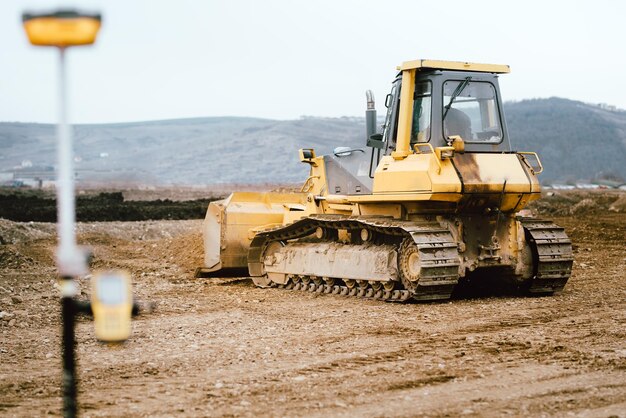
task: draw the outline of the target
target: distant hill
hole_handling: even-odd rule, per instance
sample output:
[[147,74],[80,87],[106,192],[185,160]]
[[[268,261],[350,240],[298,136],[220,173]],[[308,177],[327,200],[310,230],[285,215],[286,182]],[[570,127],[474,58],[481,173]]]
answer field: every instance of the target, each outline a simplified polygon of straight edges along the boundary
[[[314,148],[318,154],[330,153],[336,146],[363,147],[365,134],[363,118],[304,118],[286,121],[233,117],[209,117],[132,123],[79,125],[74,126],[76,165],[81,180],[122,180],[151,184],[188,184],[301,182],[307,177],[307,166],[298,162],[297,153],[298,148]],[[544,182],[588,180],[598,177],[626,178],[626,112],[610,110],[570,100],[550,98],[504,104],[514,150],[538,151],[546,169],[540,178]],[[53,166],[56,160],[54,124],[8,123],[0,123],[0,171],[6,172],[27,161],[35,167]]]
[[[80,178],[85,180],[106,178],[118,180],[124,179],[152,184],[188,184],[294,182],[302,181],[308,174],[307,167],[298,161],[298,148],[310,147],[321,153],[331,152],[335,146],[349,144],[362,145],[365,134],[362,122],[350,118],[306,119],[282,121],[250,118],[226,117],[216,117],[117,124],[91,125],[74,125],[74,140],[75,154],[80,160],[76,165]],[[55,129],[52,124],[0,123],[0,171],[9,169],[27,160],[35,166],[55,165]]]
[[538,152],[546,170],[539,176],[543,182],[553,181],[572,182],[579,180],[612,179],[626,180],[626,111],[610,110],[580,102],[557,98],[528,100],[505,104],[507,124],[514,149]]

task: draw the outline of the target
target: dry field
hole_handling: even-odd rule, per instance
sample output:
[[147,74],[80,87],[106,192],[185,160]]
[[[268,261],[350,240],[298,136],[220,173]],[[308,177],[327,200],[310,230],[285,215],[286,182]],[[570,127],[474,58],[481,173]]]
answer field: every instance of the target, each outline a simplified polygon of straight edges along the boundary
[[[605,210],[611,202],[625,195],[597,193],[575,201],[562,194],[537,207],[567,229],[575,245],[574,273],[562,294],[551,297],[525,297],[520,295],[487,293],[481,297],[460,297],[445,303],[399,304],[275,289],[257,289],[245,278],[193,278],[193,270],[201,261],[200,220],[79,223],[79,240],[94,249],[94,268],[117,267],[133,272],[135,295],[139,300],[157,302],[156,310],[136,318],[132,338],[120,347],[97,343],[90,320],[80,319],[77,330],[80,386],[79,401],[82,416],[469,416],[555,416],[626,417],[626,213]],[[55,241],[54,224],[20,223],[0,219],[0,416],[39,416],[60,414],[60,314],[53,259]],[[84,298],[89,292],[88,277],[80,280]]]

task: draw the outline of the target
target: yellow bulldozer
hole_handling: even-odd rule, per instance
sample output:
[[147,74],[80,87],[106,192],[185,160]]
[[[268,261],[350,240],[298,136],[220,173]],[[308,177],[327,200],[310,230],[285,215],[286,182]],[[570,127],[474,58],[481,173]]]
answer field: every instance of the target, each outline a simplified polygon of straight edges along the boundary
[[373,94],[367,92],[366,129],[366,147],[355,149],[339,146],[331,155],[317,156],[313,149],[300,149],[300,162],[310,165],[310,174],[297,193],[267,193],[235,192],[224,200],[210,203],[203,226],[205,257],[198,274],[220,274],[229,269],[246,268],[255,285],[396,301],[449,299],[458,283],[471,282],[474,277],[487,276],[513,282],[533,294],[550,294],[562,290],[570,276],[573,260],[571,243],[563,229],[550,221],[517,216],[528,203],[540,197],[541,191],[537,176],[543,169],[536,152],[513,152],[503,115],[498,76],[510,71],[508,66],[431,60],[415,60],[402,63],[385,102],[387,110],[382,130],[378,132]]

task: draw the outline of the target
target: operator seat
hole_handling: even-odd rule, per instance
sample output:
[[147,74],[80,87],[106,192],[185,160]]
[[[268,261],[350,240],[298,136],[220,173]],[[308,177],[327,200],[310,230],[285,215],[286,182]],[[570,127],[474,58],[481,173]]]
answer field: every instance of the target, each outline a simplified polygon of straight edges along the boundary
[[460,135],[464,141],[472,140],[471,125],[471,119],[467,114],[460,110],[450,107],[444,121],[444,135],[446,138],[453,135]]

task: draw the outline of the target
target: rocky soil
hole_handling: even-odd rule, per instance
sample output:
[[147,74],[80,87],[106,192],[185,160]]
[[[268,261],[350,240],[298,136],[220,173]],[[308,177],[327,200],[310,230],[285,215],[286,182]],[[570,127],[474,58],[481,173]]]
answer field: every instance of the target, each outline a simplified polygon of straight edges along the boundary
[[[80,318],[77,330],[80,385],[79,402],[82,416],[460,416],[553,416],[626,417],[626,219],[623,194],[606,192],[562,193],[541,200],[532,210],[563,225],[574,242],[575,260],[573,275],[562,293],[548,298],[488,292],[480,297],[460,297],[445,303],[397,304],[276,289],[258,289],[246,278],[194,278],[193,271],[202,261],[200,220],[80,223],[77,230],[80,242],[94,250],[93,268],[123,268],[132,271],[136,299],[158,303],[155,310],[134,319],[132,339],[116,347],[96,342],[91,320]],[[54,224],[0,220],[0,416],[59,415],[61,405],[60,314],[53,256],[56,243]],[[89,296],[89,276],[79,280],[83,299]]]

